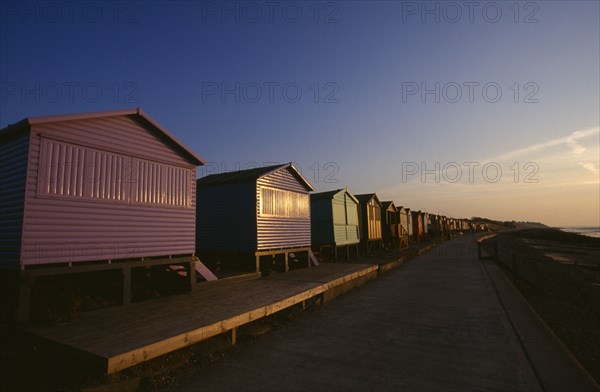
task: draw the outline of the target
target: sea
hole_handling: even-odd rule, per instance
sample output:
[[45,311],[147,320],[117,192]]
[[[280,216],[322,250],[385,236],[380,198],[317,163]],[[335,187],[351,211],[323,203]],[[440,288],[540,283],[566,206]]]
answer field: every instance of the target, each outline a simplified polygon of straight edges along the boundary
[[600,227],[597,227],[590,226],[586,227],[568,227],[560,228],[562,231],[574,233],[590,237],[596,238],[600,238]]

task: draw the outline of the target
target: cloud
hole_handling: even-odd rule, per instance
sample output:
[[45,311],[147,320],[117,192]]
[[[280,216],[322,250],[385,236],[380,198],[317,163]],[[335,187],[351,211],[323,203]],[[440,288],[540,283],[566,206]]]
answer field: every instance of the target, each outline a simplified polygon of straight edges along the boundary
[[600,170],[599,170],[598,166],[593,163],[589,162],[579,162],[579,165],[585,169],[593,173],[594,174],[600,174]]
[[570,148],[572,154],[579,155],[586,151],[586,148],[578,142],[581,139],[598,134],[600,133],[600,127],[595,127],[573,132],[567,136],[550,140],[542,143],[532,145],[505,153],[488,160],[491,161],[501,161],[528,154],[545,150],[551,147],[564,145]]

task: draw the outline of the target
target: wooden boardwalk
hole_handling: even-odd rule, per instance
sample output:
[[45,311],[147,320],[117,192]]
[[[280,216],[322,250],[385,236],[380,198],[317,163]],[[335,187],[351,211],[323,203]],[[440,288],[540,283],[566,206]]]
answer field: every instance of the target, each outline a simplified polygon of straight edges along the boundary
[[319,267],[303,269],[255,280],[236,282],[225,285],[201,284],[189,294],[162,298],[84,313],[75,321],[46,328],[31,328],[26,331],[38,338],[51,342],[63,350],[70,351],[105,368],[107,373],[111,374],[159,356],[199,342],[219,334],[234,330],[239,326],[272,314],[321,294],[332,297],[346,286],[351,286],[359,281],[376,277],[378,266],[363,264],[323,264]]

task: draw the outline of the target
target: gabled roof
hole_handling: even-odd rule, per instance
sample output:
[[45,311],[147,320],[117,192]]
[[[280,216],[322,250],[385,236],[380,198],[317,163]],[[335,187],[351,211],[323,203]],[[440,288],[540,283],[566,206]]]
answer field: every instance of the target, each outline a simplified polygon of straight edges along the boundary
[[382,208],[383,210],[387,210],[391,208],[393,205],[393,210],[396,211],[397,211],[397,207],[395,205],[393,201],[383,201],[382,203],[381,201]]
[[359,202],[353,194],[346,188],[341,188],[343,189],[339,189],[330,191],[316,193],[312,193],[310,196],[311,200],[332,199],[338,194],[343,192],[349,195],[351,199],[352,199],[358,204],[360,203]]
[[377,197],[376,193],[370,193],[366,194],[363,194],[355,195],[356,199],[358,199],[359,203],[362,204],[367,204],[371,199],[375,198],[377,201],[377,203],[381,205],[381,202],[380,202],[378,197]]
[[309,191],[314,191],[314,189],[295,167],[292,163],[287,163],[287,164],[268,166],[237,171],[210,175],[201,178],[197,180],[197,186],[209,186],[213,185],[226,184],[250,182],[255,182],[260,178],[264,177],[274,172],[284,169],[288,169],[304,186]]
[[128,109],[80,113],[61,115],[39,116],[28,117],[16,123],[9,125],[0,131],[0,136],[4,137],[14,132],[18,132],[29,128],[33,125],[60,122],[82,120],[101,118],[105,117],[126,116],[137,116],[147,123],[153,128],[170,144],[185,155],[191,161],[198,165],[203,165],[204,161],[201,157],[197,155],[148,115],[140,108],[132,108]]

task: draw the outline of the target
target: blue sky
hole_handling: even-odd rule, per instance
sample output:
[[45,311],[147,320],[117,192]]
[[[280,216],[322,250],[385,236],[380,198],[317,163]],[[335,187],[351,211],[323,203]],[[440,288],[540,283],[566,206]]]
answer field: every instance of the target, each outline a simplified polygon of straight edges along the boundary
[[112,109],[139,106],[209,162],[199,175],[276,162],[294,162],[319,191],[347,186],[355,193],[375,192],[402,205],[458,217],[483,216],[506,220],[532,220],[554,225],[600,225],[599,144],[600,9],[597,1],[478,2],[471,8],[470,2],[337,1],[207,2],[2,2],[0,10],[0,128],[28,116]]

